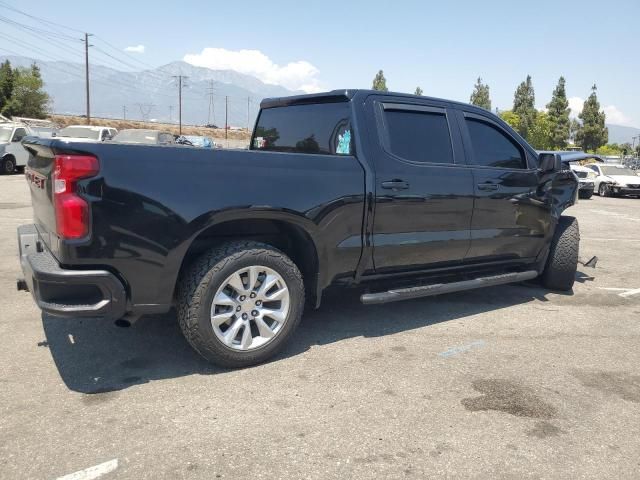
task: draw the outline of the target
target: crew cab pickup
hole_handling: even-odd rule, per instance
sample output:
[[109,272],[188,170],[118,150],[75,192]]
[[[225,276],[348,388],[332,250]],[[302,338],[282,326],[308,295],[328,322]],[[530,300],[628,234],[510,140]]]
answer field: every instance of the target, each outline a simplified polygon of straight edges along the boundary
[[470,105],[425,97],[358,89],[263,100],[248,150],[209,150],[177,145],[170,146],[68,142],[63,139],[26,138],[23,143],[31,154],[26,172],[34,211],[34,224],[19,227],[20,258],[24,275],[18,287],[31,291],[39,307],[49,315],[131,321],[142,315],[167,312],[175,305],[182,332],[196,351],[212,362],[233,368],[265,361],[282,347],[300,321],[305,303],[317,308],[326,287],[362,285],[362,303],[373,304],[539,278],[546,288],[571,290],[578,260],[578,221],[561,213],[576,201],[579,182],[563,162],[577,160],[581,153],[537,152],[493,113]]

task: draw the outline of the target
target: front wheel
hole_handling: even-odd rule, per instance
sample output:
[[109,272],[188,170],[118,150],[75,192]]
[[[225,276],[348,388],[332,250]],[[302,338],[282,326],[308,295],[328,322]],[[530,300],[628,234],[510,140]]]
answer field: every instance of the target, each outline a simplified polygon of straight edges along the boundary
[[579,193],[579,198],[582,199],[589,199],[591,198],[593,194],[593,190],[580,190]]
[[542,283],[546,288],[563,291],[568,291],[572,289],[574,283],[578,260],[580,235],[578,222],[576,218],[567,216],[562,216],[559,220],[551,242],[549,254],[545,267],[541,277]]
[[16,168],[15,161],[12,157],[8,156],[3,159],[1,163],[1,173],[7,175],[12,174],[14,173]]
[[607,197],[610,196],[610,190],[607,184],[605,183],[601,183],[598,190],[599,196],[603,197]]
[[211,250],[199,258],[182,277],[178,294],[178,315],[180,326],[186,339],[195,350],[206,359],[221,366],[235,368],[248,366],[263,362],[278,352],[291,336],[301,319],[304,303],[304,286],[300,272],[294,263],[282,252],[266,244],[246,241],[229,243]]

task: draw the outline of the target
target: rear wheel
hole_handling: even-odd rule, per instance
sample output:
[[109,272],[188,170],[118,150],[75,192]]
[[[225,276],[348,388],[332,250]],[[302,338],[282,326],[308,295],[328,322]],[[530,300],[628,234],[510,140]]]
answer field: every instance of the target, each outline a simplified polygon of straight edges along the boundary
[[255,242],[234,242],[213,249],[199,258],[184,275],[179,286],[178,303],[178,317],[183,334],[194,349],[207,360],[222,366],[236,368],[261,363],[277,353],[291,336],[301,319],[304,302],[304,288],[301,275],[295,264],[283,253],[268,245]]
[[541,277],[542,284],[547,288],[555,290],[568,291],[573,287],[578,260],[580,235],[578,222],[574,217],[562,216],[559,220],[550,246],[550,250],[546,265]]
[[14,157],[8,156],[7,156],[2,159],[1,166],[1,173],[6,175],[14,173],[16,168],[15,161]]

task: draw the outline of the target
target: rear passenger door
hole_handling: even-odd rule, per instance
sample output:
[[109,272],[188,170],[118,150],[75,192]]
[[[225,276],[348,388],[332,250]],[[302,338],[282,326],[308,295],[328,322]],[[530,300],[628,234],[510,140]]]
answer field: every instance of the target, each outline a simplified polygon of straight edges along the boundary
[[464,165],[461,141],[455,119],[445,103],[388,97],[370,97],[367,102],[368,120],[375,123],[368,130],[376,133],[371,139],[376,176],[373,236],[373,255],[376,272],[383,273],[395,270],[422,269],[461,263],[470,245],[470,226],[473,204],[473,187],[471,171]]
[[540,179],[536,160],[531,154],[513,135],[491,116],[458,110],[458,117],[465,145],[468,163],[472,165],[474,189],[474,210],[471,225],[471,246],[466,260],[470,262],[533,259],[540,252],[551,229],[551,190],[539,187]]

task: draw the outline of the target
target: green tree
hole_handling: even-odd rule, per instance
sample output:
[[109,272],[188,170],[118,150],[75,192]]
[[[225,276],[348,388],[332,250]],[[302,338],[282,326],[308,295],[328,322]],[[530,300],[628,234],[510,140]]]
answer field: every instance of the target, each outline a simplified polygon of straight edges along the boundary
[[470,103],[485,109],[491,111],[490,89],[488,85],[482,83],[481,77],[478,77],[477,82],[474,87],[474,91],[472,93],[470,97]]
[[10,63],[7,59],[0,66],[0,112],[3,110],[12,95],[14,84],[14,73]]
[[581,125],[579,121],[574,118],[575,119],[571,119],[569,126],[569,138],[571,142],[576,143],[576,139],[577,133],[581,127]]
[[549,114],[545,112],[538,112],[533,124],[530,128],[528,141],[536,150],[550,150],[555,149],[553,123]]
[[386,85],[386,79],[384,75],[383,70],[379,70],[379,71],[376,75],[373,81],[372,88],[374,90],[383,91],[387,93],[388,89]]
[[622,148],[618,144],[615,143],[603,145],[599,147],[595,150],[595,153],[605,156],[618,156],[623,154]]
[[40,72],[39,68],[35,63],[29,68],[20,68],[13,70],[14,82],[12,95],[3,108],[1,113],[9,116],[22,116],[34,118],[45,118],[47,114],[50,99],[48,95],[43,89],[44,84]]
[[423,95],[423,91],[420,86],[417,86],[415,91],[414,94],[414,95],[421,96]]
[[597,96],[597,86],[594,84],[592,88],[592,92],[584,103],[582,111],[579,116],[582,121],[582,125],[576,135],[577,143],[586,151],[594,151],[608,142],[608,130],[605,124],[606,116],[604,111],[600,111],[600,105]]
[[525,81],[520,84],[515,91],[514,98],[513,111],[520,119],[518,131],[528,141],[529,131],[534,125],[537,114],[535,107],[535,95],[530,74],[528,75]]
[[624,144],[619,145],[620,150],[621,150],[623,155],[629,155],[633,153],[633,148],[631,144],[627,142],[623,143]]
[[561,76],[553,92],[551,100],[547,106],[551,132],[551,140],[550,149],[564,149],[567,145],[567,141],[570,136],[570,121],[569,117],[570,111],[569,104],[566,96],[565,79]]
[[500,118],[510,125],[514,130],[518,131],[520,123],[520,119],[517,114],[510,110],[506,110],[499,113]]

